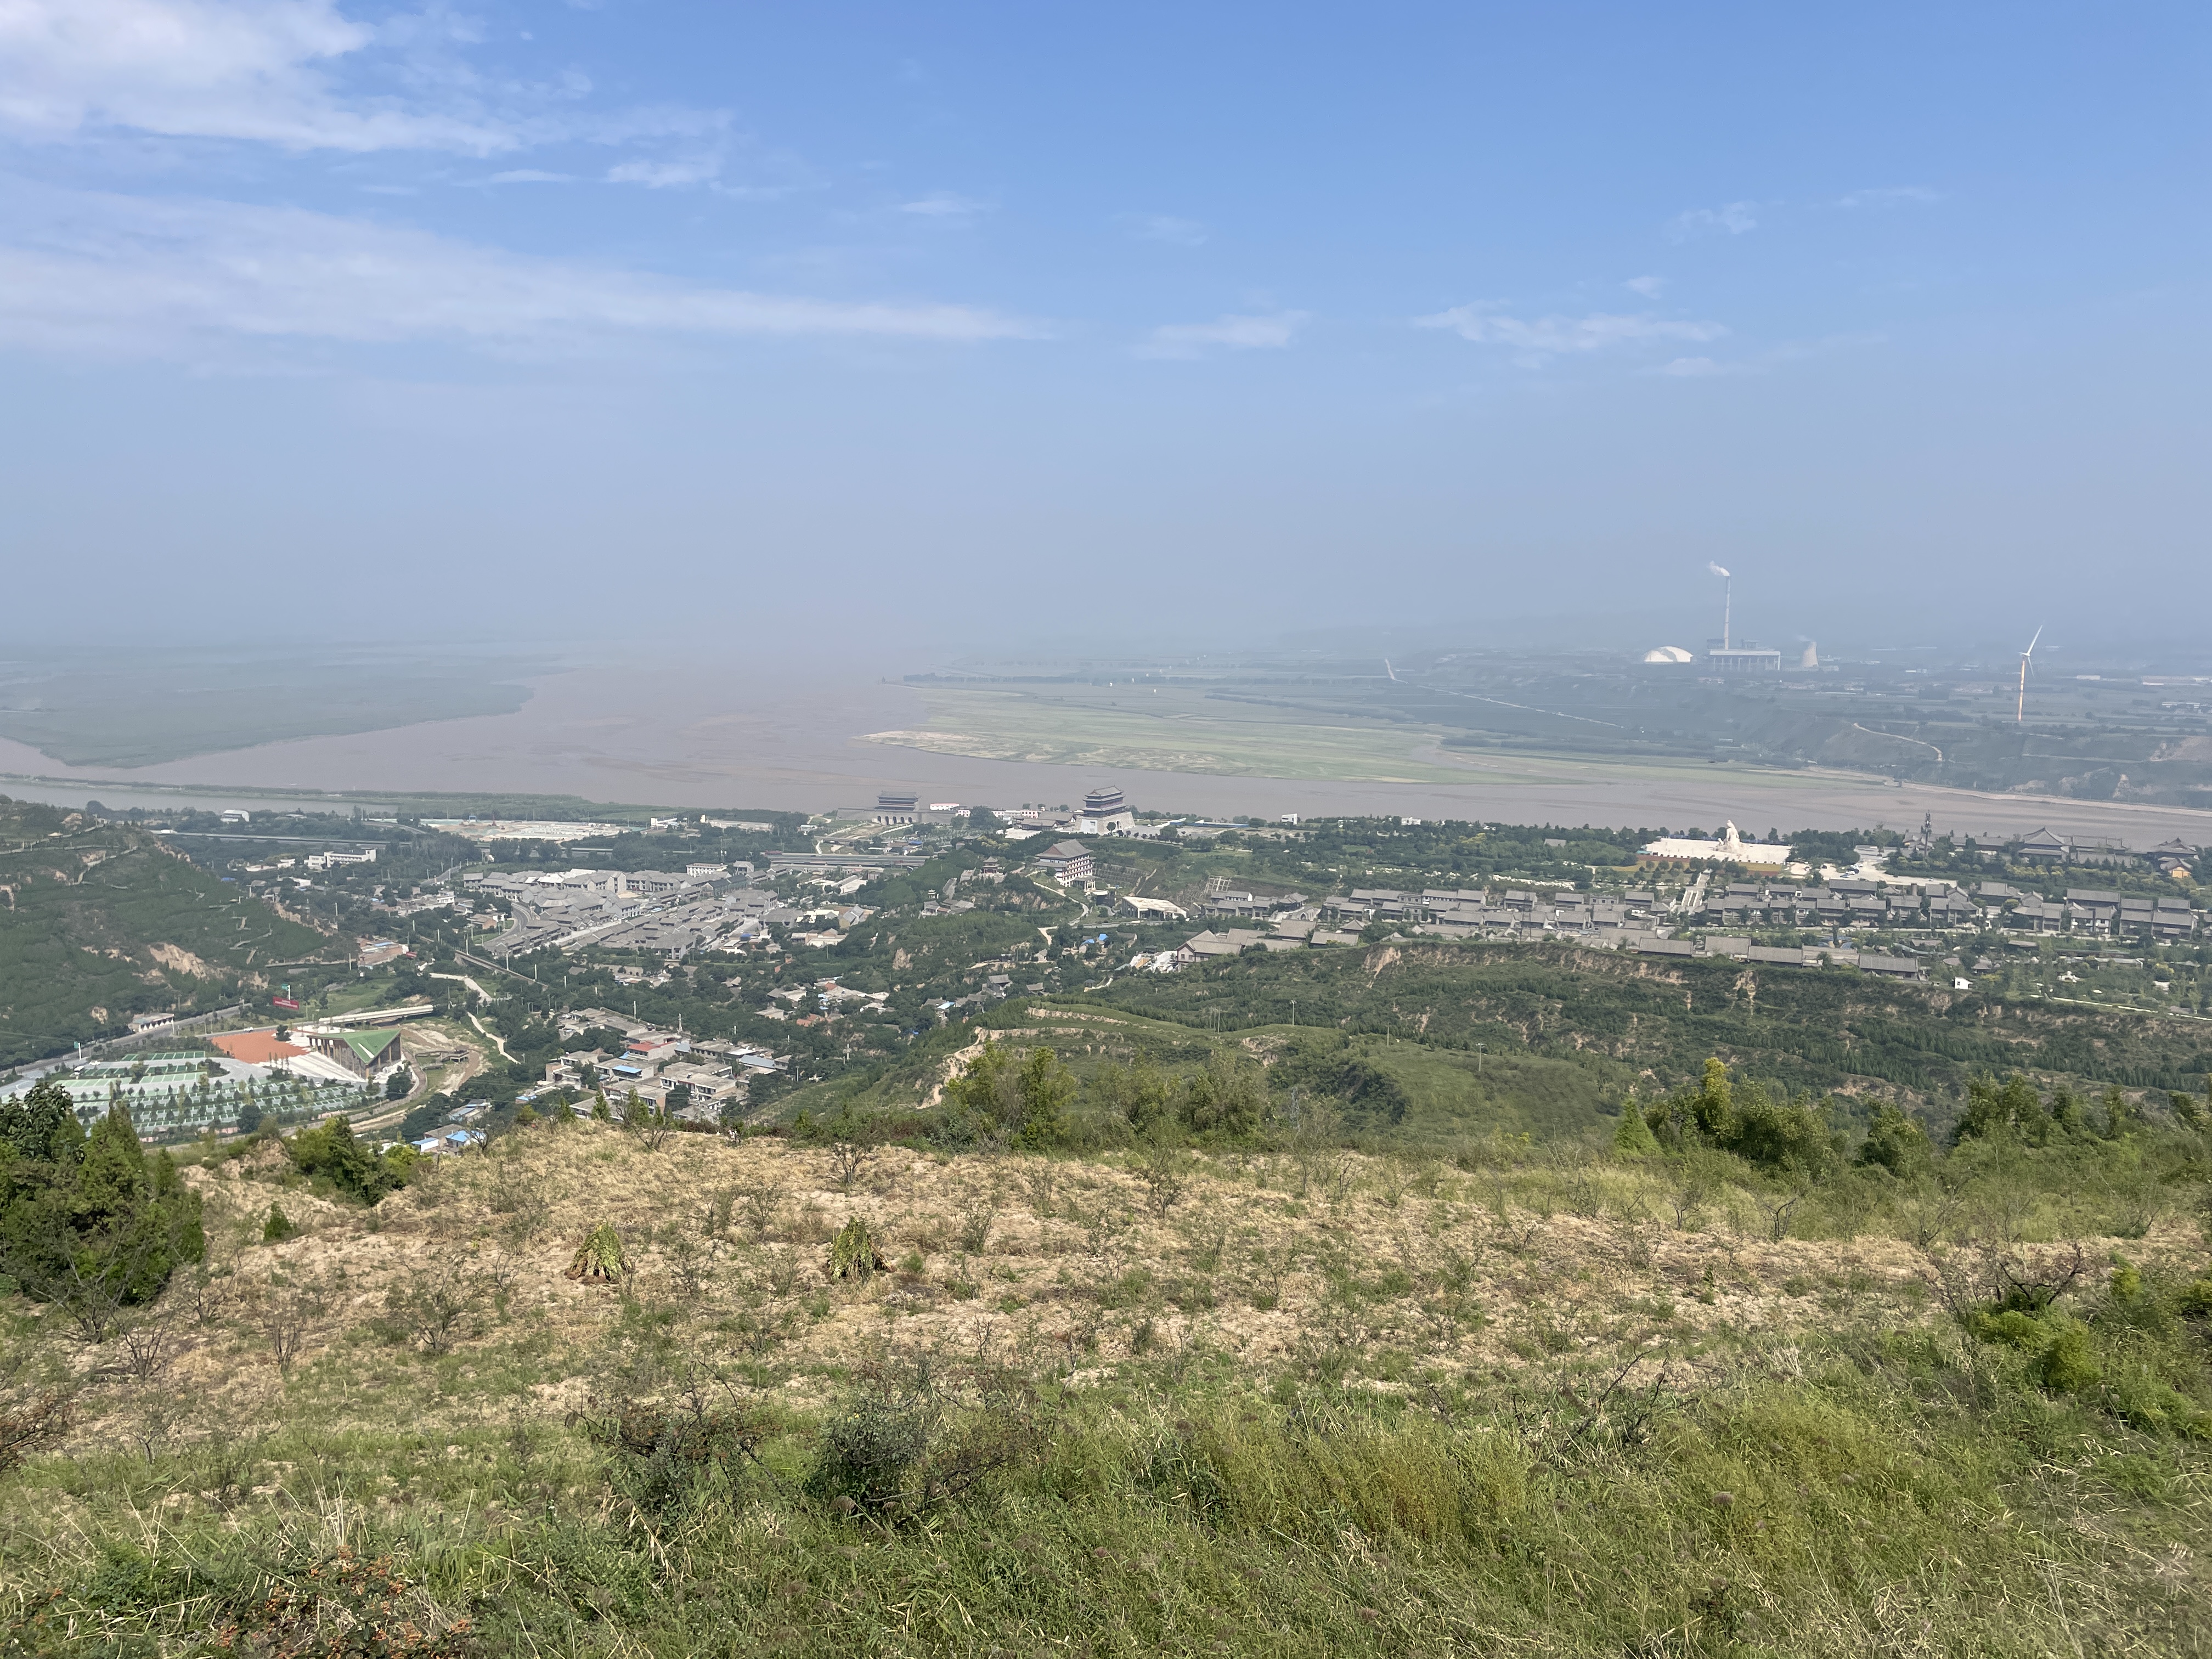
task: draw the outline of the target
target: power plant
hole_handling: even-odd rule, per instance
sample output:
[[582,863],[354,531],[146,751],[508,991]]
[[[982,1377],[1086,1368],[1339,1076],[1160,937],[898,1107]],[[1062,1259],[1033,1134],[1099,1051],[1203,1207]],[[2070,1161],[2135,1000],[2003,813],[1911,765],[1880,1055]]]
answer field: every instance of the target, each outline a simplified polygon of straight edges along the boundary
[[1716,672],[1724,673],[1780,673],[1782,667],[1781,653],[1775,649],[1763,649],[1749,640],[1738,645],[1732,640],[1732,577],[1729,570],[1709,562],[1709,571],[1724,580],[1723,632],[1717,640],[1709,640],[1705,658],[1706,665]]
[[[1782,653],[1778,649],[1763,648],[1752,640],[1736,643],[1732,635],[1732,573],[1716,562],[1709,562],[1708,571],[1723,580],[1723,635],[1709,640],[1703,660],[1712,672],[1727,674],[1779,674],[1783,670]],[[1648,664],[1686,664],[1699,660],[1692,653],[1680,647],[1666,646],[1646,651],[1641,660]],[[1819,666],[1812,647],[1809,643],[1799,666],[1810,669]]]

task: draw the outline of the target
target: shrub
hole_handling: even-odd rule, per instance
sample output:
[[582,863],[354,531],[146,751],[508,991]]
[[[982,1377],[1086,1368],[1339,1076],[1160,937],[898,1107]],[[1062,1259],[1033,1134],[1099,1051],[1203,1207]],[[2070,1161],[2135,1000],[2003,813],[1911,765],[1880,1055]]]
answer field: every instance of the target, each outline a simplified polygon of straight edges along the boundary
[[299,1230],[286,1216],[279,1205],[272,1202],[263,1230],[262,1237],[264,1243],[280,1243],[295,1236]]
[[602,1455],[611,1488],[649,1524],[661,1525],[695,1511],[720,1488],[726,1490],[733,1479],[732,1465],[757,1445],[763,1433],[745,1414],[732,1408],[711,1407],[696,1394],[673,1407],[622,1400],[611,1405],[594,1399],[592,1409],[568,1419]]
[[845,1399],[821,1428],[819,1452],[804,1482],[804,1491],[840,1513],[890,1524],[916,1519],[975,1492],[994,1474],[1031,1455],[1038,1441],[1030,1385],[1009,1371],[978,1363],[946,1371],[929,1350],[917,1350],[869,1372],[862,1387]]
[[928,1413],[918,1405],[876,1393],[854,1398],[821,1427],[820,1452],[805,1483],[809,1493],[846,1512],[858,1510],[884,1519],[907,1505],[908,1480],[927,1449],[933,1425]]
[[0,1402],[0,1475],[19,1468],[29,1454],[60,1441],[72,1423],[71,1395],[61,1389],[47,1389]]
[[434,1356],[442,1355],[477,1331],[481,1309],[480,1286],[475,1278],[457,1266],[448,1266],[444,1271],[394,1285],[386,1292],[386,1323],[401,1339]]
[[1341,1036],[1333,1039],[1306,1039],[1279,1059],[1268,1073],[1273,1086],[1281,1089],[1297,1088],[1337,1100],[1352,1112],[1371,1123],[1395,1125],[1403,1121],[1410,1101],[1397,1080],[1370,1062],[1350,1053]]
[[[2087,1333],[2079,1326],[2069,1325],[2059,1330],[2036,1363],[2033,1372],[2043,1387],[2055,1393],[2083,1394],[2101,1380],[2102,1372],[2091,1354]],[[2009,1319],[2020,1317],[2017,1314],[2002,1316]]]
[[339,1194],[372,1207],[405,1183],[413,1159],[411,1151],[401,1146],[380,1157],[356,1139],[347,1119],[340,1115],[315,1127],[301,1132],[284,1143],[288,1155],[301,1174],[327,1182]]
[[1218,1049],[1209,1055],[1204,1067],[1188,1079],[1179,1112],[1182,1123],[1194,1133],[1234,1139],[1248,1138],[1261,1128],[1267,1114],[1267,1090],[1259,1066],[1248,1057]]

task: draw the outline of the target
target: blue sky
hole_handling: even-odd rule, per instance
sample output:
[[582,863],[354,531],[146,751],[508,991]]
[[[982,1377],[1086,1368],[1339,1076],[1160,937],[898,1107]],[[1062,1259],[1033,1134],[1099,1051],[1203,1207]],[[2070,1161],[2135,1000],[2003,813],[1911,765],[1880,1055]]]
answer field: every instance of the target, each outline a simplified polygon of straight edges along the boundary
[[695,629],[957,645],[1013,638],[1232,639],[1316,626],[1578,612],[1672,617],[1707,600],[1709,558],[1735,568],[1740,616],[1771,636],[1883,633],[1898,605],[1932,606],[1954,635],[2040,622],[2065,593],[2062,634],[2182,633],[2212,592],[2205,542],[2208,15],[2200,6],[1468,6],[777,8],[640,0],[404,9],[337,0],[4,0],[0,27],[0,459],[18,630],[100,569],[119,628],[254,635],[375,588],[409,595],[422,633]]

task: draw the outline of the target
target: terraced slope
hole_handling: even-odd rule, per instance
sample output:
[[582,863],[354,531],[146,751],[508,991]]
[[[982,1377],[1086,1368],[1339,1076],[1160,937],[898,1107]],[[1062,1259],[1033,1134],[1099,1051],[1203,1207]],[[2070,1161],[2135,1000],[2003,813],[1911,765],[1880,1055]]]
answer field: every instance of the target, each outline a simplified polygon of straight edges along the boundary
[[332,956],[341,949],[333,939],[276,914],[267,905],[172,853],[157,836],[137,829],[0,797],[0,1066],[15,1065],[121,1031],[137,1012],[215,1007],[266,986],[271,965]]

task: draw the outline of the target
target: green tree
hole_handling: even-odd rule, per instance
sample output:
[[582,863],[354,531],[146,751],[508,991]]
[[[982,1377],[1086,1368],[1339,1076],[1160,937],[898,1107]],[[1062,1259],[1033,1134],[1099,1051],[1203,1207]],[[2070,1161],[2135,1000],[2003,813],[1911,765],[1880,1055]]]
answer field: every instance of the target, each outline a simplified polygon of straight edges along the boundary
[[1763,1168],[1816,1178],[1834,1163],[1837,1152],[1822,1117],[1805,1101],[1778,1098],[1762,1083],[1734,1083],[1723,1060],[1710,1056],[1704,1063],[1702,1080],[1697,1089],[1680,1091],[1644,1110],[1644,1121],[1662,1149],[1674,1154],[1706,1147],[1730,1153]]
[[[2052,1130],[2051,1116],[2033,1085],[2015,1073],[2001,1084],[1987,1074],[1969,1081],[1967,1105],[1953,1130],[1954,1146],[1972,1139],[1987,1139],[2008,1133],[2032,1146],[2046,1145]],[[2062,1107],[2072,1103],[2072,1097],[2062,1091]]]
[[1139,1139],[1152,1136],[1170,1116],[1171,1090],[1168,1080],[1158,1069],[1148,1055],[1140,1054],[1134,1064],[1127,1067],[1109,1066],[1101,1073],[1096,1086],[1101,1100],[1109,1111],[1123,1118]]
[[405,1066],[399,1066],[393,1069],[387,1079],[384,1093],[386,1102],[395,1102],[404,1099],[413,1088],[413,1078]]
[[23,1095],[0,1103],[0,1139],[24,1158],[59,1164],[73,1164],[82,1154],[83,1135],[70,1092],[51,1079],[42,1079]]
[[1660,1152],[1660,1145],[1642,1110],[1634,1099],[1624,1103],[1619,1123],[1613,1137],[1613,1148],[1620,1157],[1636,1158],[1655,1155]]
[[1267,1099],[1261,1069],[1248,1056],[1218,1049],[1209,1055],[1204,1066],[1187,1081],[1181,1106],[1182,1120],[1193,1133],[1243,1139],[1258,1132],[1267,1114]]
[[0,1267],[35,1299],[64,1304],[84,1335],[104,1338],[120,1310],[157,1295],[177,1265],[205,1254],[199,1196],[184,1186],[173,1158],[165,1151],[149,1160],[140,1145],[126,1104],[115,1103],[89,1139],[83,1137],[67,1091],[43,1080],[19,1099],[0,1106]]
[[1725,1063],[1717,1057],[1709,1057],[1704,1062],[1702,1085],[1686,1103],[1690,1123],[1709,1141],[1718,1144],[1729,1139],[1736,1127],[1733,1086]]
[[1013,1144],[1025,1150],[1041,1150],[1063,1142],[1066,1133],[1066,1109],[1078,1087],[1073,1074],[1059,1061],[1054,1049],[1042,1046],[1030,1051],[1021,1067],[1016,1082],[1020,1116],[1012,1127]]
[[1725,1133],[1715,1141],[1719,1147],[1761,1167],[1817,1178],[1827,1170],[1838,1155],[1822,1117],[1807,1101],[1779,1098],[1759,1083],[1748,1083],[1733,1093],[1731,1115]]
[[964,1064],[959,1074],[947,1082],[944,1094],[948,1109],[948,1127],[956,1140],[987,1139],[997,1134],[1010,1115],[1009,1105],[1018,1106],[1014,1092],[1013,1062],[1009,1051],[987,1034],[981,1049]]
[[401,1149],[381,1157],[361,1143],[354,1135],[349,1121],[342,1114],[313,1128],[303,1130],[284,1144],[295,1168],[307,1176],[325,1179],[343,1195],[372,1206],[405,1183],[411,1158],[401,1156]]
[[1862,1166],[1879,1166],[1899,1176],[1909,1176],[1927,1167],[1933,1158],[1933,1146],[1922,1125],[1890,1102],[1878,1104],[1856,1160]]

